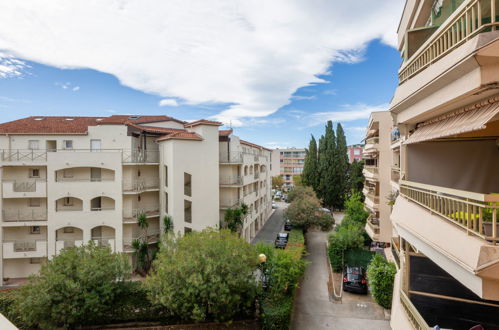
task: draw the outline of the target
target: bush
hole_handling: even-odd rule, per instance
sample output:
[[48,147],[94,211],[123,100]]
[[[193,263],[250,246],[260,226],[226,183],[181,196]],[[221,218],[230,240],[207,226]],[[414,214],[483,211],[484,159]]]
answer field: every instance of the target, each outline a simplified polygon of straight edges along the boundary
[[45,329],[59,327],[72,328],[80,325],[102,323],[106,321],[107,316],[111,314],[126,288],[126,280],[130,277],[131,269],[126,255],[113,253],[107,248],[98,247],[91,243],[87,246],[65,249],[53,259],[42,265],[39,274],[31,276],[29,282],[17,291],[14,307],[18,312],[23,322]]
[[341,225],[336,233],[331,234],[329,238],[329,257],[334,271],[337,272],[341,271],[344,267],[344,254],[346,250],[353,249],[362,249],[364,241],[363,234],[364,230],[360,227],[355,225]]
[[162,241],[152,272],[145,282],[149,297],[153,303],[163,306],[175,316],[183,320],[199,322],[208,320],[223,321],[229,321],[238,316],[245,316],[254,311],[254,304],[256,293],[256,286],[254,274],[257,264],[257,257],[253,247],[239,238],[236,234],[226,230],[217,231],[209,229],[200,232],[196,232],[177,238],[170,236]]
[[368,279],[370,290],[375,301],[384,308],[391,308],[392,297],[396,268],[394,264],[387,261],[380,254],[376,254],[369,265],[367,271]]
[[345,201],[345,213],[346,215],[341,223],[348,224],[357,224],[361,226],[365,226],[369,213],[365,210],[361,195],[357,192],[353,192],[351,196]]
[[374,256],[375,252],[370,251],[361,249],[350,249],[345,252],[345,264],[348,265],[355,266],[359,266],[367,270],[367,268],[369,264]]
[[310,197],[317,198],[315,193],[312,188],[313,187],[305,186],[296,186],[288,193],[287,198],[289,203],[293,202],[294,200],[303,198],[306,196]]
[[29,328],[29,325],[24,322],[21,318],[21,314],[19,312],[15,307],[16,296],[18,290],[14,289],[8,290],[0,291],[0,314],[4,315],[8,320],[21,329]]
[[313,226],[317,226],[324,230],[331,230],[334,220],[331,214],[325,213],[321,210],[320,201],[314,196],[304,195],[299,198],[294,199],[285,211],[284,216],[291,221],[294,226],[301,228],[306,231]]
[[293,296],[288,295],[273,299],[266,299],[262,301],[261,307],[262,329],[265,330],[285,330],[289,329],[290,319],[293,307]]

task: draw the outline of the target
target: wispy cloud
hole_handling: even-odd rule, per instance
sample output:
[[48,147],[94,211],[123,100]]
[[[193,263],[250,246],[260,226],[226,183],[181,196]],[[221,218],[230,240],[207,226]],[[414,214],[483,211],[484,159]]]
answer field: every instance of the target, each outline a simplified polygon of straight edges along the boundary
[[[132,0],[124,1],[55,0],[51,1],[0,1],[0,46],[7,54],[61,68],[90,68],[116,76],[122,84],[149,93],[181,99],[187,104],[218,104],[226,107],[214,117],[226,123],[240,121],[250,117],[261,118],[271,114],[290,102],[291,97],[299,88],[325,82],[320,76],[328,74],[332,63],[344,62],[353,63],[363,59],[365,47],[369,41],[378,38],[390,45],[396,45],[396,29],[404,2],[400,0],[327,1],[267,0],[172,1],[152,0],[148,1]],[[136,61],[138,57],[147,61]]]
[[72,91],[76,91],[80,90],[80,86],[76,86],[72,88]]
[[293,95],[292,98],[294,100],[313,100],[317,98],[315,95],[307,96],[297,95]]
[[342,106],[340,111],[336,111],[322,112],[315,113],[309,116],[308,126],[314,126],[325,123],[326,121],[330,120],[334,122],[347,122],[362,119],[368,119],[371,113],[377,111],[384,111],[389,108],[389,104],[373,105],[368,105],[360,103],[361,104],[350,105],[346,105]]
[[160,99],[159,105],[160,107],[167,106],[171,106],[175,107],[179,105],[177,101],[178,100],[172,99],[162,99],[161,101]]
[[20,103],[31,103],[31,101],[30,100],[14,98],[0,95],[0,101],[8,102],[13,103],[19,102]]
[[59,87],[65,90],[70,90],[75,92],[79,90],[80,90],[80,86],[76,85],[74,85],[70,82],[55,82],[54,85]]
[[[25,68],[29,67],[25,62],[15,58],[11,55],[1,52],[0,53],[0,78],[22,77]],[[1,46],[1,41],[0,44]]]
[[323,91],[323,94],[326,95],[337,95],[337,90],[335,89],[331,89]]

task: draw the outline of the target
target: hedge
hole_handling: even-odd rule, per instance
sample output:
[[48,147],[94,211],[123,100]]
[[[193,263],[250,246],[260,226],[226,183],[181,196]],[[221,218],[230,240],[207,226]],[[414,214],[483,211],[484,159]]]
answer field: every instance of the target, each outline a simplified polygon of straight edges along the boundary
[[369,285],[371,293],[375,301],[384,308],[391,308],[392,297],[396,268],[394,263],[389,262],[379,254],[376,254],[369,265],[367,271]]
[[350,249],[345,252],[345,261],[346,265],[351,266],[359,266],[367,270],[367,268],[373,257],[375,253],[375,252],[370,251],[361,249]]
[[287,295],[272,299],[268,298],[263,300],[261,305],[261,309],[262,329],[267,330],[280,330],[289,329],[290,321],[290,317],[292,312],[293,306],[293,296]]

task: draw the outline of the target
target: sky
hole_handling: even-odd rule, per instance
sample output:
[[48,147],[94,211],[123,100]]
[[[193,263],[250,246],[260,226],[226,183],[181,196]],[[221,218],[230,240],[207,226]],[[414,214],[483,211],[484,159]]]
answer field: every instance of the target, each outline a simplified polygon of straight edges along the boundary
[[386,110],[396,87],[400,57],[396,47],[396,31],[403,5],[403,0],[347,2],[336,0],[278,0],[274,1],[200,0],[139,1],[135,0],[85,0],[40,2],[33,0],[20,2],[0,0],[0,122],[36,115],[101,116],[116,114],[163,114],[187,121],[203,118],[222,121],[226,127],[232,127],[241,138],[272,148],[307,147],[311,134],[319,138],[327,120],[343,124],[349,144],[359,143],[362,139],[370,112]]

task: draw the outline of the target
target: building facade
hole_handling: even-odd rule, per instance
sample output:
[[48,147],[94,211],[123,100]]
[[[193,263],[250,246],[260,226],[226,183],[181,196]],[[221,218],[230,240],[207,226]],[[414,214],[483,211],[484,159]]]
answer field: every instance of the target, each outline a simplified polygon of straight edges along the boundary
[[[260,197],[244,200],[252,211],[246,216],[242,236],[249,241],[270,214],[270,190],[269,177],[266,172],[270,151],[254,145],[245,152],[246,145],[235,137],[230,150],[244,158],[242,163],[224,162],[226,131],[219,130],[220,123],[204,120],[188,123],[165,116],[114,116],[108,117],[29,117],[0,125],[1,169],[2,186],[0,204],[2,210],[0,231],[1,281],[8,285],[37,271],[43,261],[57,254],[64,248],[81,245],[89,241],[109,247],[114,251],[129,253],[132,261],[132,240],[143,237],[151,244],[156,244],[163,229],[163,216],[172,216],[174,231],[182,234],[210,227],[220,227],[225,207],[238,205],[229,203],[227,190],[244,190],[242,184],[252,184]],[[243,164],[254,166],[251,179],[228,178],[229,173],[243,174]],[[138,216],[147,216],[149,226],[146,234],[137,225]],[[258,149],[262,157],[246,157]],[[231,173],[226,168],[235,168]]]
[[498,28],[499,4],[498,0],[467,0],[453,1],[407,0],[399,26],[398,41],[403,60],[399,72],[399,83],[389,108],[397,127],[391,130],[392,165],[391,185],[399,194],[394,203],[391,218],[393,225],[393,250],[398,268],[394,292],[391,324],[393,329],[427,329],[438,324],[441,328],[468,329],[480,323],[485,329],[499,329],[499,227],[498,222],[499,194],[499,32]]
[[350,164],[351,163],[353,163],[355,161],[361,161],[363,158],[363,145],[359,144],[355,144],[357,145],[351,145],[347,147],[347,151]]
[[370,214],[365,227],[366,231],[373,241],[379,242],[390,243],[392,236],[392,225],[390,219],[391,208],[390,203],[390,198],[392,191],[390,180],[392,157],[390,132],[392,125],[392,118],[389,111],[371,112],[365,139],[365,145],[363,153],[364,167],[363,172],[365,179],[363,193],[365,197],[365,207]]
[[273,151],[274,157],[279,159],[280,169],[279,175],[281,175],[284,183],[282,189],[287,190],[293,187],[293,176],[300,175],[302,174],[306,153],[306,149],[300,148],[288,148],[286,149],[276,149]]

